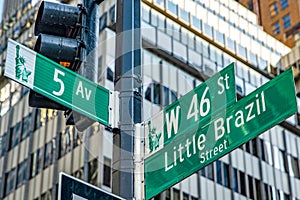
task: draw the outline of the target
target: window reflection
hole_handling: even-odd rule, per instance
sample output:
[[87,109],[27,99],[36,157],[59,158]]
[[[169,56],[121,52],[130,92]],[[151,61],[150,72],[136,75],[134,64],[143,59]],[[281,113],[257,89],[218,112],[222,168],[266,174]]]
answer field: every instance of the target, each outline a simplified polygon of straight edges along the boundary
[[177,93],[174,91],[165,86],[163,86],[160,84],[155,82],[148,85],[145,90],[145,96],[144,94],[145,99],[158,105],[165,106],[166,106],[173,102],[177,100]]

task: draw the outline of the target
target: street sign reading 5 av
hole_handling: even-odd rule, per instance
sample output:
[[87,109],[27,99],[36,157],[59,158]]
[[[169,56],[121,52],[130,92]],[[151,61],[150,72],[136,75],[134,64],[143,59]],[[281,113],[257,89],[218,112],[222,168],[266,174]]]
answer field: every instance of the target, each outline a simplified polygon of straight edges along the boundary
[[114,106],[109,104],[113,102],[113,92],[81,76],[70,70],[43,56],[20,44],[14,41],[9,39],[7,51],[7,57],[5,67],[5,73],[4,75],[41,94],[61,104],[86,116],[107,126],[112,126],[112,121],[109,114]]

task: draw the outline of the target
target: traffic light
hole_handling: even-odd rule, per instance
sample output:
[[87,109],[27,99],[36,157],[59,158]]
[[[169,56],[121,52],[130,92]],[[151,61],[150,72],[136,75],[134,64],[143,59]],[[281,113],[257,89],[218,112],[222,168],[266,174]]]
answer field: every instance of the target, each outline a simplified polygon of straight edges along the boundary
[[[74,71],[78,70],[82,62],[82,52],[84,47],[83,36],[85,10],[82,5],[75,6],[71,5],[42,1],[42,2],[39,8],[35,24],[34,34],[38,37],[34,49],[36,52],[41,54],[65,67],[66,67]],[[62,110],[67,110],[67,108],[31,90],[29,96],[29,104],[31,107],[46,108]]]

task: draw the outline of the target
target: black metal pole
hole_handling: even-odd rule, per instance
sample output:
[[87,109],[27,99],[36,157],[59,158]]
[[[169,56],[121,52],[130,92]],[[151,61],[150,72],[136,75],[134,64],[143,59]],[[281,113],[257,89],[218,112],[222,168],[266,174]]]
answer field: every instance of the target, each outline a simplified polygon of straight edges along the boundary
[[[84,37],[85,44],[86,46],[84,67],[79,69],[81,70],[80,74],[98,84],[98,48],[99,26],[99,21],[98,4],[93,0],[84,0],[83,5],[86,10],[86,14],[85,23],[86,27]],[[86,137],[84,155],[84,180],[88,182],[89,166],[88,164],[89,160],[89,148],[90,150],[89,144],[90,130],[89,126],[95,122],[88,118],[80,115],[75,114],[74,116],[79,116],[80,120],[79,121],[74,117],[75,121],[75,125],[78,130],[83,130],[87,129],[86,132]]]
[[127,199],[134,199],[134,146],[135,124],[142,122],[142,94],[141,90],[142,86],[141,67],[141,34],[140,30],[141,24],[140,16],[141,10],[141,4],[140,0],[117,0],[116,50],[115,77],[115,90],[120,92],[119,130],[114,133],[113,164],[113,193],[114,193]]
[[[88,79],[94,81],[92,82],[98,83],[98,48],[99,26],[99,20],[98,5],[96,1],[92,0],[83,0],[83,5],[86,10],[85,21],[85,26],[83,35],[83,39],[86,47],[84,52],[83,58],[85,59],[83,65],[84,66],[79,69],[78,73]],[[80,131],[84,131],[86,129],[96,121],[94,121],[73,111],[73,115],[76,129]]]

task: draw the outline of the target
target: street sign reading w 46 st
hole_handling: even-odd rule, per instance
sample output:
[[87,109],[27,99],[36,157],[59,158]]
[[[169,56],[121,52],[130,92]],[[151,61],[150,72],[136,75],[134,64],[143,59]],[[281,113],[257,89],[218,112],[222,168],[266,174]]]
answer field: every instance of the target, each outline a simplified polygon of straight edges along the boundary
[[284,120],[296,112],[297,110],[296,95],[292,70],[291,68],[270,81],[236,103],[214,114],[208,123],[204,124],[199,128],[199,126],[193,126],[167,145],[162,149],[149,157],[145,159],[145,188],[146,200],[163,191],[169,187],[175,184],[216,160],[227,154],[239,146],[250,140]]
[[4,75],[37,92],[63,105],[107,126],[111,126],[112,122],[109,115],[110,111],[114,106],[109,104],[114,102],[113,97],[113,92],[108,90],[64,67],[18,43],[9,39],[8,43],[6,63],[5,66],[5,73]]
[[204,124],[209,122],[212,114],[236,102],[236,92],[235,79],[234,64],[232,63],[209,79],[198,86],[194,89],[183,96],[181,98],[165,108],[159,113],[146,122],[145,126],[145,130],[148,135],[146,137],[146,156],[149,156],[161,149],[166,145],[194,126]]

